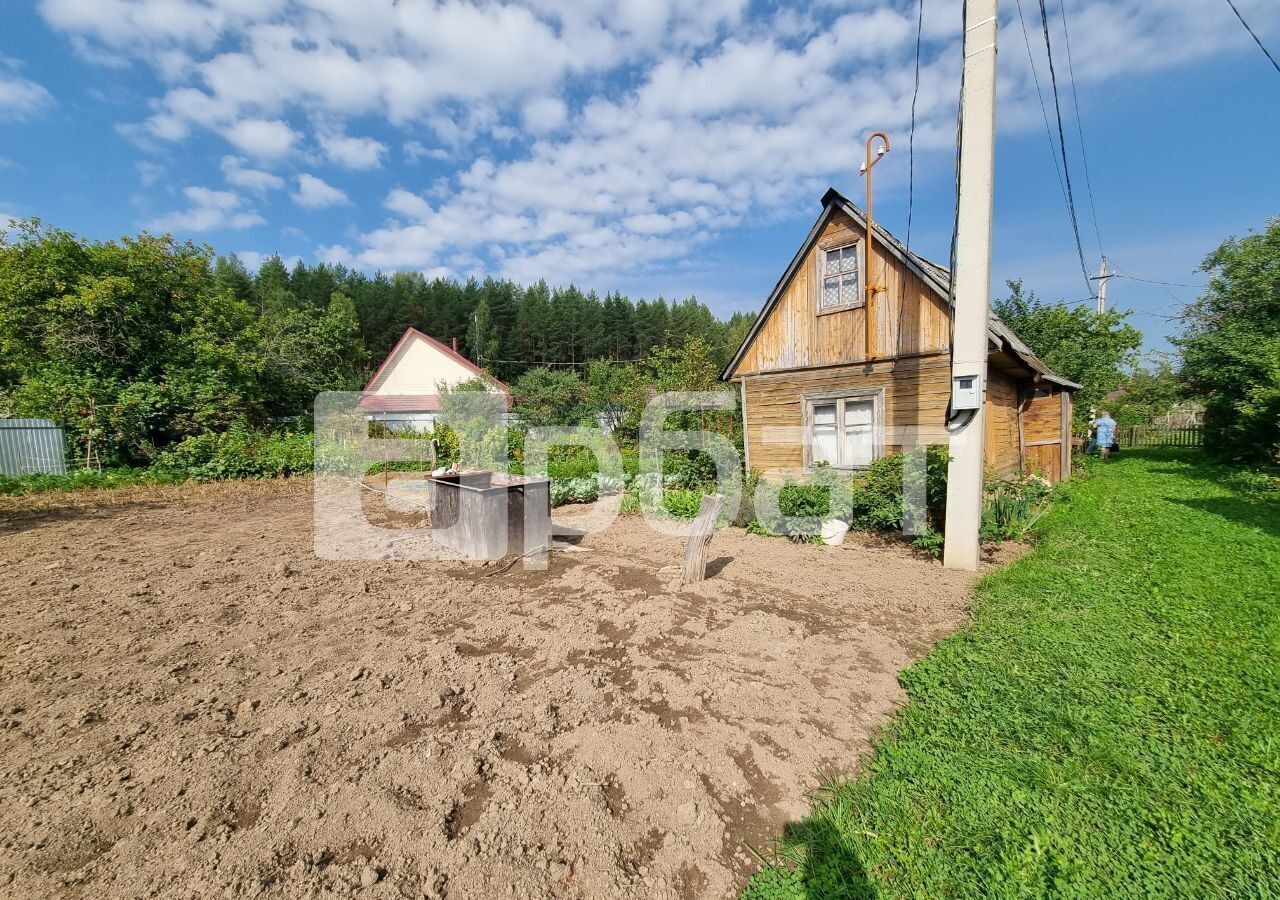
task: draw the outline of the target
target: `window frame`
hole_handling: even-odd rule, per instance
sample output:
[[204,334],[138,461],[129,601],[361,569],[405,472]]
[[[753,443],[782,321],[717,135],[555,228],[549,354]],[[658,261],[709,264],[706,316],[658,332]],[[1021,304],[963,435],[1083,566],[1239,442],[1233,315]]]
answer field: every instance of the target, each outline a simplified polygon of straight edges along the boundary
[[846,465],[843,460],[844,442],[845,403],[850,401],[859,402],[870,400],[872,404],[872,462],[882,457],[885,451],[884,435],[885,388],[873,388],[832,390],[802,394],[803,414],[803,463],[806,471],[812,471],[816,466],[813,457],[813,422],[815,406],[836,403],[836,408],[839,464],[831,467],[841,472],[851,472],[865,471],[870,465]]
[[[861,238],[850,242],[824,247],[819,245],[816,263],[816,283],[815,298],[816,314],[820,316],[857,309],[864,308],[866,303],[863,268],[864,260],[861,250]],[[855,298],[829,307],[822,307],[822,301],[826,272],[827,253],[846,250],[851,248],[857,264]]]

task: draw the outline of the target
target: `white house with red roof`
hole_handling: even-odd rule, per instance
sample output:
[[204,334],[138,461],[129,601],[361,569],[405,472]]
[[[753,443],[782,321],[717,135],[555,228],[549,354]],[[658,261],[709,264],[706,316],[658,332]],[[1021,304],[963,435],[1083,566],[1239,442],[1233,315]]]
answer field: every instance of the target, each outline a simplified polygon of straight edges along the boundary
[[441,393],[478,378],[491,392],[503,395],[509,408],[511,400],[511,388],[459,354],[455,337],[452,348],[411,326],[405,332],[366,385],[360,406],[370,420],[380,421],[393,430],[408,429],[427,431],[433,429],[440,407]]

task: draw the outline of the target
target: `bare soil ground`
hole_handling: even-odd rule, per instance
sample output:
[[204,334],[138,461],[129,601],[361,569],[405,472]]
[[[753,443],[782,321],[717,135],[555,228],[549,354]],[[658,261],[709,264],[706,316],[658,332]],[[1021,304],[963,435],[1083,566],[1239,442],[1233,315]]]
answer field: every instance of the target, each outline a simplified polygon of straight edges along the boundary
[[682,543],[629,518],[582,542],[591,552],[556,553],[546,571],[487,576],[478,563],[326,562],[312,552],[311,495],[306,480],[270,489],[172,491],[59,503],[9,504],[0,522],[0,894],[25,898],[245,897],[690,898],[732,896],[756,865],[751,853],[806,811],[805,790],[855,770],[859,755],[903,698],[896,674],[964,619],[972,579],[915,557],[897,545],[802,546],[729,529],[711,543],[711,580],[694,587],[679,583]]

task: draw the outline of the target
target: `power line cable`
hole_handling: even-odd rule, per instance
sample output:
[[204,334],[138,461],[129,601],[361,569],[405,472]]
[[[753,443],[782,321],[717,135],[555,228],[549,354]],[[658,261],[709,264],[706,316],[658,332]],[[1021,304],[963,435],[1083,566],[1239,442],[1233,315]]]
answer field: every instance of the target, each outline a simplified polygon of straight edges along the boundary
[[1070,43],[1067,16],[1065,9],[1065,0],[1059,0],[1068,66],[1068,73],[1081,152],[1082,162],[1093,225],[1100,256],[1105,257],[1101,237],[1088,163],[1079,104]]
[[909,183],[908,218],[905,247],[910,252],[913,218],[914,178],[914,135],[916,124],[917,103],[920,85],[920,67],[922,40],[923,8],[925,0],[918,0],[917,36],[915,50],[915,68],[914,87],[911,107],[909,137]]
[[1203,286],[1181,283],[1173,283],[1141,278],[1131,275],[1120,266],[1111,261],[1115,270],[1114,276],[1130,280],[1159,286],[1169,297],[1184,307],[1191,305],[1191,302],[1179,297],[1171,291],[1169,287],[1185,287],[1203,291]]
[[[959,212],[962,184],[961,167],[963,136],[965,68],[962,63],[956,116],[955,205],[950,246],[947,286],[948,290],[948,342],[949,358],[954,365],[955,353],[955,311],[956,307],[955,282]],[[950,399],[948,399],[944,420],[944,426],[950,433],[954,424],[958,430],[965,428],[976,415],[976,411],[969,409],[967,417],[963,413],[957,416]],[[967,0],[961,0],[961,22],[967,24]],[[968,35],[966,31],[961,42],[962,59]]]
[[[914,198],[914,134],[916,126],[916,113],[920,82],[920,67],[923,27],[923,10],[924,0],[918,0],[917,25],[917,33],[915,51],[915,72],[910,121],[908,154],[909,162],[908,218],[906,230],[906,251],[909,256],[913,222]],[[901,335],[905,312],[907,305],[905,301],[906,279],[901,279],[899,286],[899,298],[897,322],[898,335]]]
[[1204,289],[1207,285],[1202,285],[1187,283],[1181,283],[1162,281],[1134,276],[1113,260],[1109,259],[1108,261],[1113,264],[1114,271],[1110,277],[1118,277],[1141,282],[1171,287],[1182,287],[1200,290]]
[[1265,46],[1249,24],[1244,18],[1232,0],[1225,0],[1228,4],[1246,30],[1250,35],[1278,72],[1280,72],[1280,64]]
[[1178,287],[1183,287],[1195,289],[1203,289],[1204,285],[1196,285],[1188,283],[1176,283],[1156,280],[1143,278],[1126,274],[1117,274],[1113,273],[1108,277],[1116,277],[1145,283],[1165,286]]
[[1022,9],[1021,0],[1017,0],[1017,7],[1027,52],[1029,65],[1038,96],[1052,161],[1065,205],[1068,199],[1055,145],[1053,140],[1051,127],[1047,115],[1047,110],[1036,66]]
[[1065,130],[1062,122],[1060,98],[1056,82],[1056,74],[1053,62],[1051,42],[1047,10],[1045,0],[1039,0],[1042,26],[1046,47],[1048,65],[1057,121],[1059,141],[1062,156],[1063,172],[1067,194],[1069,211],[1082,274],[1088,291],[1092,294],[1093,290],[1083,252],[1069,171],[1065,138]]

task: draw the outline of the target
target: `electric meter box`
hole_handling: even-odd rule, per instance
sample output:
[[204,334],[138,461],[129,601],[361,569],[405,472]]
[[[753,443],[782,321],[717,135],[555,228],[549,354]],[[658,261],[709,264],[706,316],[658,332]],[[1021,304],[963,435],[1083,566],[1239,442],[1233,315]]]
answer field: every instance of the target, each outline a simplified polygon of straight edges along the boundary
[[982,404],[982,391],[981,378],[977,375],[954,375],[953,379],[952,404],[952,411],[980,409]]

